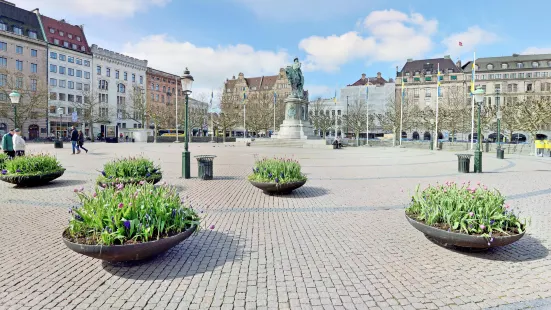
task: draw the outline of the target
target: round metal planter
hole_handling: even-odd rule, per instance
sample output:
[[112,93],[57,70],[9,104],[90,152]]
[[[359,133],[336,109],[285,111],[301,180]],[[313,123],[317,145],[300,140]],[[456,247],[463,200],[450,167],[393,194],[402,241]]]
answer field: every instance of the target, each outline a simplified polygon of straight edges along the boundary
[[131,182],[132,181],[117,182],[104,180],[106,182],[97,180],[97,185],[101,185],[105,184],[108,186],[114,186],[118,184],[131,185],[135,185],[139,184],[140,181],[144,180],[149,183],[156,184],[162,179],[162,174],[158,174],[144,179],[137,179]]
[[186,239],[197,229],[197,226],[193,226],[187,230],[170,237],[148,242],[126,245],[114,245],[110,246],[102,245],[87,245],[74,243],[65,238],[64,233],[63,233],[62,237],[65,244],[68,248],[80,254],[99,259],[111,262],[138,261],[150,258],[162,254]]
[[411,218],[406,213],[406,217],[409,223],[415,228],[424,234],[430,240],[438,244],[446,247],[449,246],[453,246],[463,248],[482,249],[486,249],[508,245],[517,241],[523,237],[524,233],[508,236],[496,236],[492,242],[491,242],[485,237],[474,235],[469,235],[455,232],[451,232],[427,225]]
[[44,174],[34,175],[0,175],[0,180],[6,182],[10,183],[15,184],[22,187],[29,187],[43,185],[62,176],[66,170],[61,168],[61,170],[54,172]]
[[306,180],[302,181],[294,182],[280,184],[274,183],[268,183],[249,181],[252,185],[262,190],[267,194],[290,194],[294,190],[299,188],[305,184]]

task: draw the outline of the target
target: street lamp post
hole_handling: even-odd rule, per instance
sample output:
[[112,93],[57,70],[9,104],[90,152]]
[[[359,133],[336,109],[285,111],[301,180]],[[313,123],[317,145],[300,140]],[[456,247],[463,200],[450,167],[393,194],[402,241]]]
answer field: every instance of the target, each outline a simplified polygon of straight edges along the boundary
[[345,97],[347,98],[347,114],[346,112],[347,118],[347,124],[345,137],[347,137],[347,136],[349,132],[349,104],[348,100],[349,96]]
[[[64,109],[60,107],[60,108],[57,109],[57,113],[59,114],[60,118],[60,131],[62,130],[63,122],[63,117],[62,119],[63,115]],[[59,140],[62,140],[62,137],[59,137]]]
[[497,140],[498,138],[497,147],[497,158],[500,159],[504,159],[504,152],[501,148],[501,141],[500,126],[500,122],[502,117],[502,113],[499,109],[500,106],[499,105],[500,103],[498,99],[497,101],[497,111],[496,115],[497,121]]
[[184,131],[185,137],[184,151],[182,155],[182,177],[186,179],[190,179],[190,154],[188,148],[189,139],[188,116],[189,115],[188,110],[188,104],[189,96],[192,92],[191,90],[192,84],[194,80],[192,76],[190,75],[190,71],[186,68],[181,78],[182,89],[185,95],[185,127]]
[[477,87],[473,94],[476,102],[478,106],[478,115],[477,138],[477,148],[474,153],[474,173],[482,173],[482,164],[481,135],[481,110],[485,92],[481,87]]
[[11,102],[13,106],[14,118],[14,128],[17,128],[17,104],[19,104],[21,95],[15,90],[13,90],[9,95]]

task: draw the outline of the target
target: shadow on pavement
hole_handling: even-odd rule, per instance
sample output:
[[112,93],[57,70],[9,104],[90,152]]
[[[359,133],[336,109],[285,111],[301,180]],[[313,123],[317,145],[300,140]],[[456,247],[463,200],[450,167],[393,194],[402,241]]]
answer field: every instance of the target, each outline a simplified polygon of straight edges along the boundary
[[274,194],[274,196],[276,196],[284,198],[311,198],[324,196],[329,194],[331,192],[330,191],[322,187],[317,187],[305,185],[305,186],[295,190],[290,194],[286,195],[280,195]]
[[549,254],[549,250],[537,239],[529,235],[526,235],[518,241],[507,246],[490,249],[486,251],[471,251],[458,248],[449,248],[454,252],[465,255],[493,261],[501,261],[520,262],[531,261],[546,258]]
[[42,185],[34,186],[30,187],[16,186],[12,187],[15,189],[22,190],[43,189],[50,188],[71,187],[78,187],[79,185],[83,185],[88,183],[87,181],[83,180],[65,180],[67,179],[60,180],[58,179]]
[[202,230],[192,236],[167,252],[156,257],[145,261],[117,263],[102,262],[103,269],[113,275],[127,279],[138,280],[173,279],[178,278],[182,278],[213,271],[217,267],[222,266],[230,262],[241,260],[244,254],[243,247],[244,242],[239,237],[214,230]]

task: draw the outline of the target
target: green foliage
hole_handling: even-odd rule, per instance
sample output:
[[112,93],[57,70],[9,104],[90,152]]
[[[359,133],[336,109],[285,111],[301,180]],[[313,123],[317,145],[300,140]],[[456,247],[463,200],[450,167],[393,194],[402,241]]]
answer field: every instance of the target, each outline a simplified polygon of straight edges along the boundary
[[6,161],[9,159],[8,155],[4,153],[0,153],[0,169],[3,169]]
[[417,187],[416,192],[413,196],[411,204],[406,210],[406,214],[413,218],[426,224],[459,233],[474,235],[480,235],[488,238],[489,242],[493,241],[492,235],[510,235],[524,232],[526,220],[522,221],[514,214],[509,205],[505,204],[505,198],[496,190],[490,190],[484,185],[470,186],[470,182],[459,185],[453,182],[448,182],[443,185],[430,186],[423,190]]
[[101,176],[99,176],[97,181],[99,184],[116,182],[117,183],[121,183],[136,182],[142,180],[150,181],[156,178],[159,179],[162,175],[159,167],[156,167],[151,160],[140,157],[131,157],[129,158],[125,158],[112,161],[105,164]]
[[251,175],[249,175],[248,179],[256,182],[273,183],[277,183],[281,184],[293,182],[303,181],[307,179],[305,175],[301,173],[301,167],[298,161],[291,159],[277,158],[269,159],[265,158],[256,162]]
[[72,216],[66,234],[73,242],[89,244],[116,245],[144,242],[168,237],[186,230],[195,225],[199,226],[200,218],[193,209],[186,207],[174,188],[166,186],[155,187],[151,184],[142,182],[142,184],[125,186],[121,183],[116,187],[98,188],[90,195],[84,193],[82,188],[75,190],[83,206],[70,208],[69,212]]
[[36,175],[54,172],[57,172],[64,169],[62,167],[56,158],[50,155],[46,154],[37,154],[33,155],[19,156],[13,159],[4,161],[2,174],[11,175]]

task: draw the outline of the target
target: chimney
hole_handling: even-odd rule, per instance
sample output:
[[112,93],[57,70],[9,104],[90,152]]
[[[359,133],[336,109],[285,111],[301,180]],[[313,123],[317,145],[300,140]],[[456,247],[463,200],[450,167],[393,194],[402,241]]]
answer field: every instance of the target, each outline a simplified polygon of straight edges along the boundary
[[519,55],[520,54],[515,54],[517,53],[513,54],[513,57],[518,57]]
[[363,73],[362,73],[361,77],[362,75],[361,79],[364,80],[366,79],[366,75],[367,74]]
[[65,19],[61,19],[60,22],[62,23],[66,23]]
[[377,78],[380,79],[381,77],[381,72],[377,72]]
[[234,80],[236,79],[234,74],[232,77],[233,81]]
[[444,59],[450,59],[450,55],[446,55],[445,54]]
[[407,62],[412,62],[413,60],[414,59],[411,58],[407,59]]

